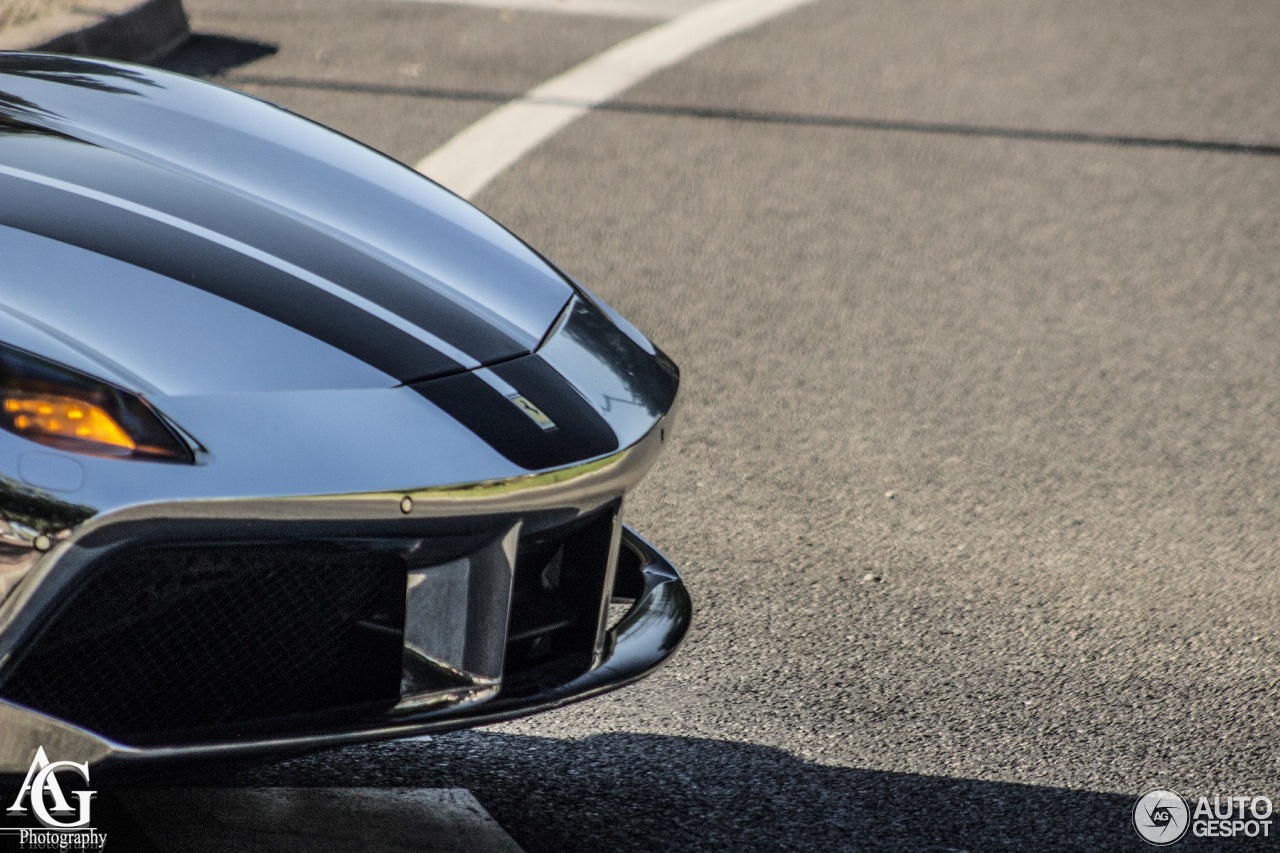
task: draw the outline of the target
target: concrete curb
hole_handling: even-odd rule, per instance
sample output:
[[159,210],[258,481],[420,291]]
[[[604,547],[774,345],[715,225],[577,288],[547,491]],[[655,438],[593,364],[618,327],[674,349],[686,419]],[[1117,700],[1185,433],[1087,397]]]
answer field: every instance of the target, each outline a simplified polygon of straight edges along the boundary
[[92,8],[61,13],[0,34],[0,50],[33,50],[77,54],[139,62],[150,61],[172,50],[184,42],[190,35],[189,22],[180,0],[98,0]]
[[245,853],[346,853],[355,849],[369,853],[522,853],[521,849],[467,789],[359,788],[169,788],[122,790],[117,795],[142,829],[162,851],[180,850],[186,853],[223,853],[231,849]]

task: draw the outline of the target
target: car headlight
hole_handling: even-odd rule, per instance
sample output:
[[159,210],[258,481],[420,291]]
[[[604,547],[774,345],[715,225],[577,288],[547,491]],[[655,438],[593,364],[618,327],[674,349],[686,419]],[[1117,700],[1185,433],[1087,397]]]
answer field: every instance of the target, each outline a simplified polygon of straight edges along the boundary
[[191,449],[142,398],[132,393],[18,349],[0,345],[0,428],[35,442],[70,452],[121,458],[132,458],[190,463],[195,460]]

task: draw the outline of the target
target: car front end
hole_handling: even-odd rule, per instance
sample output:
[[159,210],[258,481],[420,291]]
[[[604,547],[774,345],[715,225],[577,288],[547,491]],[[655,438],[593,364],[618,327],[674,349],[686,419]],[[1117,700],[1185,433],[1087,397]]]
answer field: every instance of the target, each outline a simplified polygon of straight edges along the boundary
[[576,701],[633,682],[666,661],[688,629],[692,607],[676,569],[622,521],[624,499],[668,442],[679,381],[675,364],[611,309],[464,202],[355,143],[261,102],[202,83],[138,67],[58,57],[0,55],[0,394],[0,774],[25,773],[35,751],[118,770],[200,758],[273,755],[497,722]]

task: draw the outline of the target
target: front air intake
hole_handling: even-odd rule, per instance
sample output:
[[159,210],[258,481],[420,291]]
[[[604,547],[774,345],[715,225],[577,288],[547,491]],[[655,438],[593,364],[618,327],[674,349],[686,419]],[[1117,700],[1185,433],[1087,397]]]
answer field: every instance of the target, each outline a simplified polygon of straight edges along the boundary
[[399,554],[361,541],[155,546],[114,554],[88,573],[5,669],[0,696],[128,744],[178,743],[189,739],[192,732],[339,710],[390,707],[399,699],[405,599],[405,566]]

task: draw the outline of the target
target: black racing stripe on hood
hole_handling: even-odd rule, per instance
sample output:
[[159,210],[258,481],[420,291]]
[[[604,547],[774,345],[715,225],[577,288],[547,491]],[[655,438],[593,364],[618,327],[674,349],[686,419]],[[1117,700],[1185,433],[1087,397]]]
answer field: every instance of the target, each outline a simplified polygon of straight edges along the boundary
[[0,224],[76,246],[153,272],[239,304],[321,340],[404,382],[431,376],[440,376],[464,369],[462,365],[407,332],[330,293],[226,245],[114,205],[66,191],[0,174]]
[[606,421],[565,379],[536,353],[495,366],[490,369],[536,406],[555,423],[556,428],[549,431],[542,429],[512,401],[472,372],[415,384],[411,387],[469,429],[507,459],[529,470],[553,468],[608,454],[618,449],[618,440]]
[[85,143],[51,139],[41,146],[8,146],[3,153],[6,163],[38,174],[133,202],[238,241],[327,279],[401,317],[483,363],[511,358],[529,351],[482,316],[435,289],[439,282],[419,279],[334,234],[252,198]]

